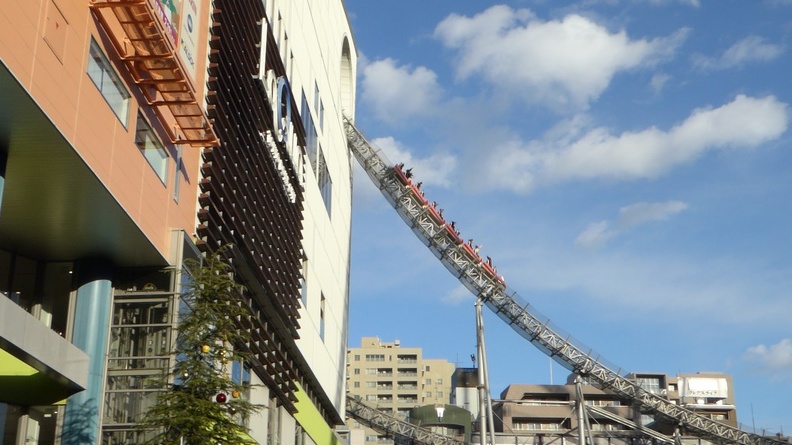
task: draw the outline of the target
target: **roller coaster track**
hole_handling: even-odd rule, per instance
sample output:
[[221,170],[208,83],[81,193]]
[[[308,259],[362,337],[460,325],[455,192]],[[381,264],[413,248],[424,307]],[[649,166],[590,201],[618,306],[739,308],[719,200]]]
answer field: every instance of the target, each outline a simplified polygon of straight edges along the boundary
[[458,441],[450,437],[441,434],[435,433],[427,429],[398,419],[364,403],[353,397],[347,397],[346,412],[348,416],[353,418],[365,426],[370,427],[384,434],[390,435],[396,438],[406,438],[414,445],[464,445],[464,442]]
[[700,415],[642,388],[608,364],[598,355],[550,323],[548,319],[522,300],[515,291],[508,288],[503,277],[499,276],[490,259],[482,261],[472,243],[465,243],[452,223],[447,223],[435,203],[429,204],[420,188],[420,184],[413,184],[401,165],[392,165],[380,150],[372,146],[355,126],[347,120],[345,126],[348,146],[369,177],[415,234],[456,278],[520,335],[530,341],[533,345],[572,372],[597,382],[603,387],[639,405],[643,411],[651,412],[716,443],[730,443],[746,445],[789,445],[788,442],[746,432]]

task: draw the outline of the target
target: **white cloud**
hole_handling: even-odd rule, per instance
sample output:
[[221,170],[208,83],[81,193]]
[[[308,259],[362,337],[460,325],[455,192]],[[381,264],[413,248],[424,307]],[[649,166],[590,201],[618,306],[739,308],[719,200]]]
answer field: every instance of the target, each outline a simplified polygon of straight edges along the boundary
[[523,142],[515,140],[505,141],[495,148],[496,153],[482,166],[487,174],[480,177],[488,181],[483,187],[509,189],[519,193],[527,193],[540,184],[573,180],[603,178],[626,180],[659,177],[678,165],[691,162],[706,151],[736,148],[753,148],[779,137],[787,130],[789,122],[788,106],[772,96],[757,98],[739,95],[733,101],[716,108],[695,109],[687,119],[667,131],[652,127],[644,130],[613,135],[605,128],[600,127],[583,132],[574,126],[569,130],[577,136],[573,140],[554,134],[555,140]]
[[373,146],[380,148],[391,163],[405,163],[405,169],[410,168],[417,179],[427,185],[435,185],[445,187],[451,186],[450,177],[456,166],[456,157],[446,154],[434,154],[428,157],[422,158],[413,156],[412,152],[403,146],[392,137],[383,137],[374,139],[370,141]]
[[389,58],[368,63],[362,70],[362,83],[361,100],[369,105],[378,118],[389,123],[397,123],[411,117],[431,114],[441,95],[441,90],[434,72],[424,67],[411,68],[407,66],[398,66],[393,59]]
[[462,303],[471,302],[475,299],[471,291],[461,285],[456,287],[447,294],[442,297],[442,301],[449,304],[453,305],[457,305]]
[[[703,320],[707,320],[709,327],[728,326],[738,329],[774,329],[787,323],[792,304],[789,292],[790,280],[769,265],[752,262],[743,257],[716,257],[706,254],[684,254],[608,249],[593,251],[577,249],[565,249],[556,241],[549,241],[533,238],[530,243],[513,242],[507,249],[495,253],[507,283],[540,309],[546,304],[541,299],[569,298],[568,304],[574,304],[574,300],[589,301],[601,308],[608,307],[608,317],[634,316],[639,313],[648,320],[674,320],[687,326],[696,326]],[[757,303],[757,295],[761,295],[761,303]]]
[[694,57],[694,63],[698,68],[706,70],[715,70],[739,67],[751,62],[765,62],[778,58],[784,51],[784,46],[767,43],[763,38],[756,36],[748,36],[734,44],[718,57],[708,57],[700,55]]
[[660,5],[664,5],[672,3],[676,3],[687,4],[694,7],[700,7],[700,0],[647,0],[649,4]]
[[[434,154],[428,157],[415,157],[412,152],[392,137],[382,137],[368,140],[372,147],[380,149],[391,164],[404,163],[406,168],[412,168],[414,176],[425,185],[431,185],[443,187],[449,187],[451,183],[451,175],[456,170],[457,160],[454,156],[446,154]],[[372,182],[365,171],[358,162],[354,162],[354,187],[355,199],[361,202],[371,203],[382,199],[381,192]]]
[[609,229],[610,223],[607,221],[600,221],[589,225],[575,240],[575,244],[579,246],[591,249],[599,248],[609,240],[617,235],[617,232]]
[[688,207],[684,202],[678,201],[670,201],[659,203],[652,203],[642,202],[623,207],[619,210],[619,226],[625,228],[630,228],[647,222],[654,221],[666,220],[671,216],[684,210]]
[[751,363],[758,364],[764,372],[780,376],[785,374],[788,378],[792,377],[792,339],[788,338],[783,338],[778,343],[768,346],[761,344],[748,348],[742,358]]
[[671,78],[671,76],[667,74],[662,73],[658,73],[653,75],[650,81],[650,86],[654,93],[659,94],[663,89],[667,83]]
[[669,201],[653,203],[641,202],[620,208],[615,225],[607,220],[592,223],[582,232],[578,236],[575,241],[576,245],[589,249],[595,249],[601,247],[610,240],[622,234],[627,230],[648,222],[666,220],[671,216],[684,210],[689,206],[681,201]]
[[472,17],[452,14],[437,25],[435,34],[447,47],[457,50],[458,61],[457,74],[462,79],[479,76],[511,95],[517,95],[531,102],[543,104],[557,110],[584,109],[606,89],[615,75],[623,71],[652,65],[672,55],[688,33],[685,29],[667,38],[633,40],[623,31],[613,32],[583,16],[571,14],[560,20],[541,21],[527,9],[514,9],[500,4]]

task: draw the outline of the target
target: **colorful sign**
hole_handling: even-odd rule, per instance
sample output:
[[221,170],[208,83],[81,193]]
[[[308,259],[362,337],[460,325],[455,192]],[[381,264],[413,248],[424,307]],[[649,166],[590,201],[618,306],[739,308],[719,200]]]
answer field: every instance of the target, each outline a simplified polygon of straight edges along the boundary
[[195,80],[197,69],[196,63],[197,51],[198,27],[199,7],[198,0],[182,0],[181,11],[181,23],[179,37],[179,54],[185,66],[187,73],[192,80]]
[[156,7],[158,16],[164,28],[166,33],[174,46],[177,44],[177,36],[178,10],[176,3],[177,0],[155,0],[154,3]]

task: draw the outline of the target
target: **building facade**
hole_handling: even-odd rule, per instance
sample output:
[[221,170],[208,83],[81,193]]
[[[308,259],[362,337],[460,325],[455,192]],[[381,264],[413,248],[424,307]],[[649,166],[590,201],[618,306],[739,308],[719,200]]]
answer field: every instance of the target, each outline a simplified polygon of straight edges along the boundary
[[247,397],[268,408],[249,422],[252,437],[262,444],[335,443],[334,427],[343,424],[351,204],[351,159],[344,136],[344,115],[354,120],[356,50],[342,1],[211,0],[47,0],[32,2],[0,0],[0,292],[0,435],[4,443],[136,443],[136,424],[162,389],[149,387],[148,378],[168,370],[173,364],[179,296],[183,282],[182,261],[223,248],[238,280],[247,287],[241,298],[254,316],[242,327],[254,336],[248,347],[256,359],[235,367],[234,377],[259,385]]
[[[347,354],[347,385],[349,394],[360,398],[366,403],[393,414],[402,419],[407,419],[414,408],[426,405],[447,405],[451,396],[451,378],[454,372],[454,364],[444,359],[430,359],[423,357],[422,347],[403,347],[398,340],[391,342],[383,342],[377,337],[362,337],[359,348],[349,348]],[[372,430],[367,430],[365,434],[365,443],[389,443],[390,439]]]
[[[553,437],[576,443],[580,424],[576,409],[579,398],[572,375],[565,385],[510,385],[501,393],[500,400],[493,405],[495,430],[504,443],[512,442],[515,437],[548,440]],[[716,420],[733,427],[738,425],[731,376],[720,373],[679,374],[675,376],[659,373],[634,373],[627,376],[644,389],[692,410],[703,416]],[[677,426],[665,420],[637,410],[630,402],[584,381],[580,389],[585,405],[590,408],[585,418],[589,425],[584,425],[601,443],[640,443],[647,438],[636,431],[636,426],[647,428],[667,436],[679,433],[686,443],[703,443],[689,432],[684,430],[676,431]]]

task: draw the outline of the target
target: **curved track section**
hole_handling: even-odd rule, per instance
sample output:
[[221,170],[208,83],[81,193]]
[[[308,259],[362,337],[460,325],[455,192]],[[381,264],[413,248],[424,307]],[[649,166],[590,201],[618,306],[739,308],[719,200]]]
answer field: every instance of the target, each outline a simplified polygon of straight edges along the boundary
[[788,443],[771,438],[745,432],[697,414],[666,399],[645,390],[625,377],[622,371],[609,364],[591,350],[564,333],[507,287],[504,278],[500,276],[489,258],[484,262],[471,242],[465,242],[452,223],[447,223],[435,203],[429,204],[418,184],[413,184],[408,171],[403,171],[400,165],[392,165],[380,150],[372,147],[352,123],[346,121],[347,144],[370,178],[417,236],[455,277],[519,334],[528,340],[536,347],[569,370],[597,382],[604,387],[639,404],[646,411],[654,413],[716,442],[750,445],[779,445]]
[[365,404],[358,399],[351,397],[347,397],[346,410],[347,416],[352,417],[360,423],[377,431],[386,434],[407,439],[414,445],[464,445],[464,442],[458,441],[451,438],[398,419],[379,410]]

